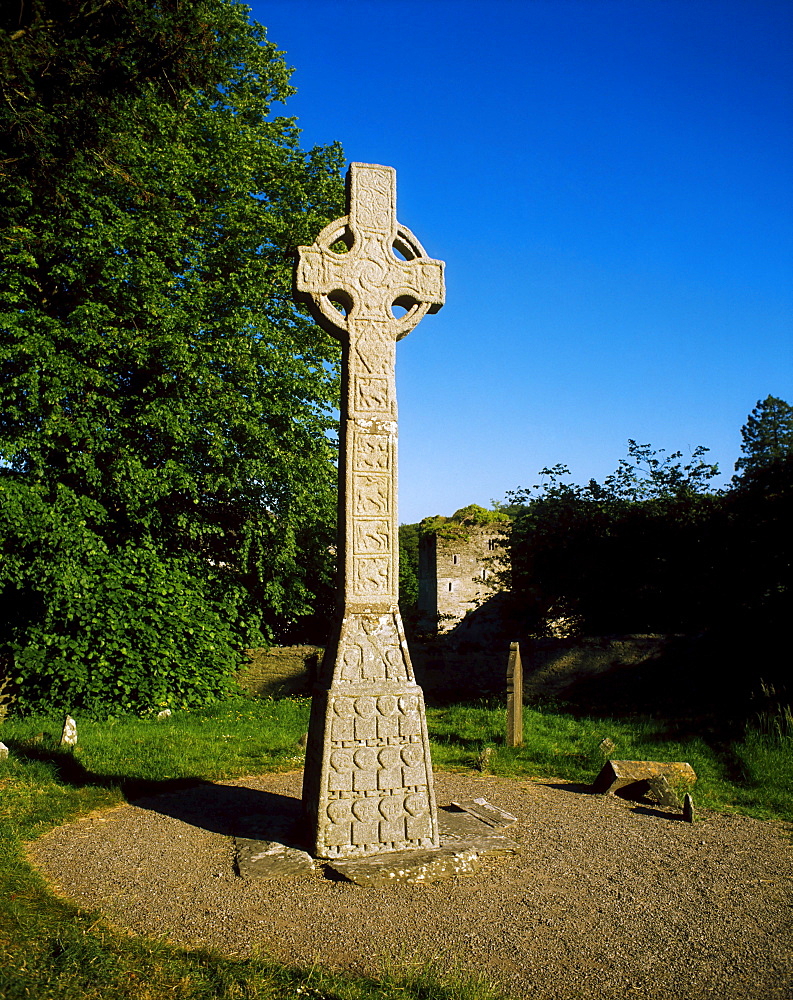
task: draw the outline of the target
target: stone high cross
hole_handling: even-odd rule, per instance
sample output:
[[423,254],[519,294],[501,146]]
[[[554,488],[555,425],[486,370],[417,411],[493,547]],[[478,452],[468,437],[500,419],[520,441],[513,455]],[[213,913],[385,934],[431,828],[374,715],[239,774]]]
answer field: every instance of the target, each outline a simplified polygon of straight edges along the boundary
[[329,858],[371,854],[384,851],[438,846],[439,836],[422,689],[415,682],[398,607],[397,418],[395,379],[395,341],[407,335],[428,312],[437,312],[444,301],[443,262],[430,259],[412,233],[396,220],[396,171],[386,166],[352,163],[347,177],[348,215],[326,226],[311,247],[300,247],[295,281],[297,298],[306,303],[321,326],[343,342],[339,490],[339,536],[340,584],[337,621],[313,696],[303,784],[303,803],[311,825],[314,855]]

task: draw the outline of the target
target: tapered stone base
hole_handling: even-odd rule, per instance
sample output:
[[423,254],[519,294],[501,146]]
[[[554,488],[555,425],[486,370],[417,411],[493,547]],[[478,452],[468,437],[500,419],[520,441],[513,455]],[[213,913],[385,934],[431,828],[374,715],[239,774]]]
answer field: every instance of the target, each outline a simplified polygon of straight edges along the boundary
[[392,608],[385,612],[350,613],[343,618],[337,640],[328,647],[320,680],[314,691],[303,784],[303,805],[309,825],[312,854],[320,858],[339,858],[439,846],[438,820],[422,690],[414,680],[398,610]]

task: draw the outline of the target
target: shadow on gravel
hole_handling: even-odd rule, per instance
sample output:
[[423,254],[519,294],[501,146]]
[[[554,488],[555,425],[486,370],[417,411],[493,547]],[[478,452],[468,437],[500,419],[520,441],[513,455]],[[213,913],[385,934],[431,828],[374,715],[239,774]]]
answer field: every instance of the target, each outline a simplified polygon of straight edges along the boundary
[[643,815],[655,817],[674,822],[685,822],[683,814],[679,812],[674,812],[643,805],[636,805],[633,810],[634,813],[639,813]]
[[576,794],[593,794],[591,785],[582,783],[568,782],[539,782],[545,787]]
[[[656,817],[676,822],[685,820],[681,813],[655,807],[646,799],[642,800],[634,798],[631,794],[620,794],[619,789],[614,795],[624,801],[634,803],[632,811],[642,815]],[[550,788],[574,794],[591,795],[601,794],[593,792],[591,785],[579,783],[543,782],[544,787]]]
[[251,788],[202,782],[192,788],[136,799],[134,805],[178,820],[220,835],[247,839],[276,841],[290,847],[302,847],[304,825],[301,801],[297,798]]
[[52,767],[58,781],[76,788],[89,786],[120,789],[127,803],[171,817],[217,834],[253,839],[276,840],[289,846],[300,846],[297,827],[302,815],[300,799],[242,787],[217,784],[202,778],[184,778],[159,781],[131,778],[121,775],[96,773],[86,769],[71,750],[22,741],[8,740],[9,747],[18,758],[45,763]]

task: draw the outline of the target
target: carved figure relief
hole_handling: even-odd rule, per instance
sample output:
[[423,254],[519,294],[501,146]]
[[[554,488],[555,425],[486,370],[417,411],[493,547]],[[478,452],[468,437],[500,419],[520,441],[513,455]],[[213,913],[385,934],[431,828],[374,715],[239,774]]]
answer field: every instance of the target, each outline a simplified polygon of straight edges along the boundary
[[[345,856],[432,845],[434,833],[430,802],[431,780],[422,733],[422,699],[416,689],[391,692],[378,692],[376,686],[371,694],[331,695],[331,744],[326,788],[327,808],[321,827],[321,839],[327,856]],[[399,633],[393,613],[352,615],[345,619],[341,638],[344,670],[351,669],[357,682],[365,679],[373,663],[380,663],[381,672],[393,671],[404,679],[405,667],[399,642]]]
[[378,596],[390,593],[390,561],[388,557],[356,556],[354,574],[354,589],[356,593],[368,596]]
[[355,359],[358,371],[362,373],[382,375],[389,379],[394,369],[394,352],[393,341],[390,331],[384,323],[372,325],[359,332],[356,341]]
[[383,553],[389,551],[390,533],[390,523],[385,520],[360,521],[355,524],[355,551],[361,553]]
[[364,434],[358,433],[355,437],[354,461],[356,469],[363,471],[374,470],[381,470],[385,471],[389,469],[389,436],[381,434]]
[[390,412],[390,405],[389,380],[385,377],[359,376],[356,381],[356,397],[355,404],[357,410],[383,412]]
[[[393,612],[382,615],[356,615],[346,622],[341,635],[338,676],[339,682],[378,681],[405,681],[409,679],[407,664],[400,645],[400,639]],[[385,733],[397,725],[396,715],[397,705],[392,696],[386,696],[385,706],[393,703],[392,711],[380,713],[393,716],[392,722],[379,724]]]
[[367,475],[355,475],[353,490],[354,490],[353,507],[355,513],[360,515],[373,514],[388,514],[390,509],[389,496],[390,479],[381,476]]

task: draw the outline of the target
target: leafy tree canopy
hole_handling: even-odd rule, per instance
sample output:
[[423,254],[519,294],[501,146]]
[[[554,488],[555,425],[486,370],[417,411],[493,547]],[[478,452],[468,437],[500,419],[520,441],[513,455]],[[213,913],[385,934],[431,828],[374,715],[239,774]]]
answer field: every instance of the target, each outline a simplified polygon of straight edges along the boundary
[[742,441],[741,454],[735,465],[735,470],[742,475],[735,477],[736,483],[751,477],[764,468],[793,456],[793,407],[782,399],[769,395],[763,400],[759,400],[741,430]]
[[400,604],[403,614],[417,605],[418,597],[419,539],[419,524],[401,524],[398,531],[399,537],[399,584]]
[[[708,449],[698,446],[686,462],[681,452],[669,454],[629,439],[628,455],[602,483],[592,480],[583,486],[568,481],[569,471],[563,464],[542,470],[544,483],[508,494],[512,502],[524,505],[515,520],[511,536],[513,589],[540,633],[548,622],[561,617],[580,620],[582,628],[590,632],[673,631],[700,621],[709,590],[702,582],[712,569],[710,515],[715,501],[708,488],[719,469],[703,459]],[[687,564],[688,574],[680,571]]]
[[20,704],[131,709],[205,701],[223,693],[242,646],[287,634],[291,623],[315,610],[329,581],[335,487],[334,410],[338,399],[338,346],[292,304],[292,250],[343,211],[342,151],[338,145],[302,151],[295,120],[272,115],[270,106],[291,96],[290,71],[261,26],[248,23],[248,9],[230,0],[86,0],[37,0],[6,6],[0,20],[0,124],[5,141],[0,164],[2,276],[0,280],[0,589],[0,643],[19,689]]
[[431,534],[436,534],[441,537],[465,540],[469,538],[469,528],[498,523],[508,523],[510,519],[509,515],[500,509],[490,510],[475,504],[471,504],[456,511],[450,518],[442,515],[436,515],[425,518],[419,523],[419,533],[421,537]]

